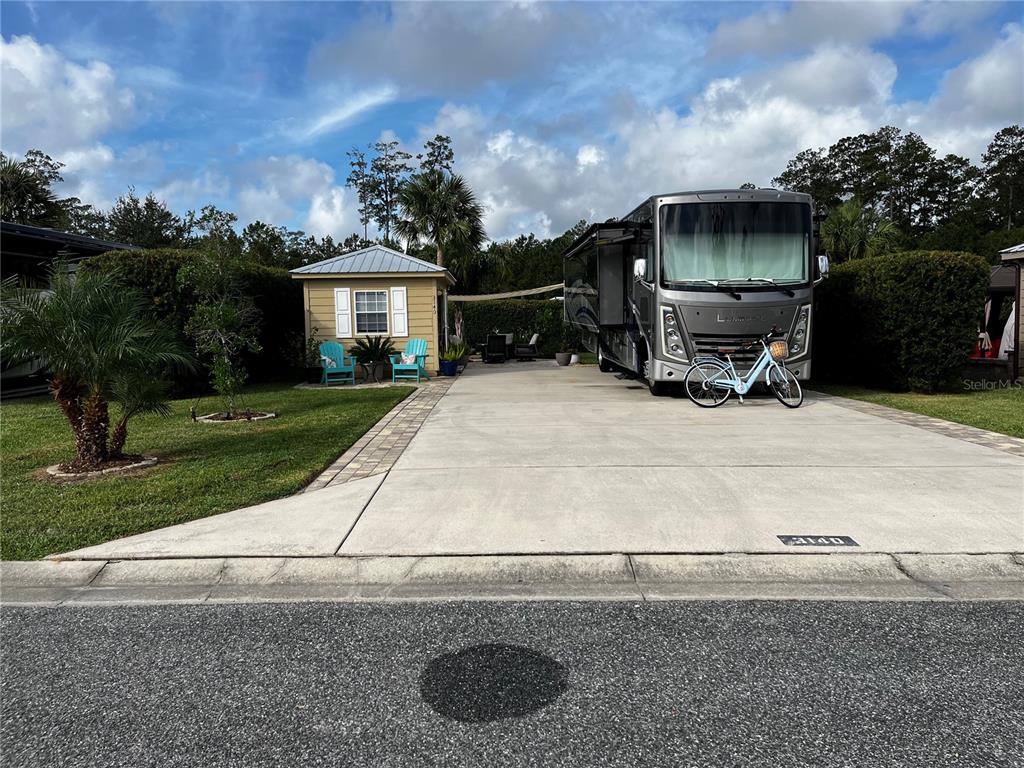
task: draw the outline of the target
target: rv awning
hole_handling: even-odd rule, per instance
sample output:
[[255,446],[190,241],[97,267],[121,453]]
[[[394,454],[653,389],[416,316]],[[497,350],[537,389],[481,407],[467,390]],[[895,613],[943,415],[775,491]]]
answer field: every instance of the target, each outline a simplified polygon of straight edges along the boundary
[[543,287],[499,293],[482,295],[448,295],[448,300],[458,302],[467,302],[506,299],[541,294],[564,289],[563,283],[558,283]]

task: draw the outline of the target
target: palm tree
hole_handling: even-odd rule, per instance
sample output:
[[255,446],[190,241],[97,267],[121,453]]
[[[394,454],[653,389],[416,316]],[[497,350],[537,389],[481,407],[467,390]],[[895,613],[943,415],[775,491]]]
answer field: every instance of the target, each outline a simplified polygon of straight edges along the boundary
[[109,402],[116,381],[133,371],[158,369],[170,366],[193,366],[190,353],[167,329],[149,316],[142,298],[103,275],[84,271],[72,277],[60,262],[51,270],[50,289],[41,291],[4,284],[0,304],[1,337],[0,354],[12,363],[42,359],[51,373],[50,391],[66,418],[75,437],[77,458],[74,464],[77,469],[93,469],[111,456],[108,441],[110,423]]
[[436,247],[438,265],[443,267],[446,253],[452,249],[478,249],[486,238],[482,222],[483,210],[472,191],[461,176],[448,174],[441,170],[428,170],[410,177],[399,190],[398,199],[403,218],[396,225],[396,234],[411,244],[423,241]]
[[59,223],[61,208],[46,180],[29,168],[24,163],[0,153],[0,218],[6,221],[37,226],[54,227]]
[[870,207],[865,207],[858,198],[853,198],[832,210],[822,225],[821,236],[823,246],[834,263],[840,263],[853,259],[881,255],[892,250],[899,233],[892,221],[886,218]]

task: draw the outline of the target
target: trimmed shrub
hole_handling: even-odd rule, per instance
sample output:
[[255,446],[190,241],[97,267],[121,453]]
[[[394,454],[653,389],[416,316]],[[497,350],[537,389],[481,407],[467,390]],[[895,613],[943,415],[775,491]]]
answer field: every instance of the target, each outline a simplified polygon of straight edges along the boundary
[[152,311],[157,318],[170,324],[182,336],[196,298],[191,292],[183,289],[178,280],[179,270],[195,258],[195,252],[182,249],[144,249],[140,250],[122,250],[107,252],[83,261],[81,270],[106,274],[116,277],[121,284],[134,289],[152,302]]
[[[528,341],[533,333],[540,333],[538,350],[542,356],[551,357],[559,350],[564,340],[572,339],[571,330],[565,326],[563,316],[564,309],[561,301],[537,300],[517,300],[512,299],[474,302],[464,302],[457,305],[462,310],[464,339],[471,346],[483,343],[490,332],[514,333],[517,341]],[[453,322],[452,312],[448,319]]]
[[[252,298],[261,315],[257,330],[261,352],[244,357],[244,364],[253,381],[279,379],[288,375],[289,369],[298,365],[297,355],[302,351],[304,321],[301,283],[290,278],[286,269],[244,264],[241,273],[241,290]],[[115,275],[120,282],[151,300],[153,315],[169,324],[184,338],[186,325],[193,313],[198,298],[179,278],[180,270],[198,257],[197,251],[179,249],[144,249],[107,252],[82,262],[82,270]],[[188,387],[203,383],[203,374],[199,373],[177,380],[178,387]]]
[[912,251],[856,260],[836,266],[816,293],[814,348],[815,376],[821,379],[900,390],[913,389],[932,392],[954,380],[976,341],[978,319],[984,303],[990,272],[985,260],[976,255],[962,252]]
[[257,336],[262,352],[247,357],[245,363],[251,379],[258,381],[278,380],[288,375],[290,369],[301,364],[300,356],[304,345],[304,316],[302,283],[291,278],[286,269],[252,264],[243,266],[241,281],[243,292],[251,296],[261,315],[258,325]]

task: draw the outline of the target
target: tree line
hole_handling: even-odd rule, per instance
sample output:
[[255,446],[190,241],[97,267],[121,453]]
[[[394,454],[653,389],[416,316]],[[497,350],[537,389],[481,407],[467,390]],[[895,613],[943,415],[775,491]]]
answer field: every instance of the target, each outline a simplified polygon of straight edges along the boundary
[[870,133],[842,138],[827,148],[809,148],[798,153],[772,182],[780,188],[811,194],[819,213],[824,215],[823,238],[839,260],[897,249],[957,250],[975,252],[994,262],[999,249],[1024,241],[1024,128],[1013,124],[997,132],[983,154],[980,166],[957,154],[939,155],[920,135],[888,125]]
[[[43,226],[145,247],[198,248],[214,233],[226,249],[244,260],[267,266],[292,268],[336,256],[378,242],[448,267],[458,279],[460,293],[492,293],[549,284],[561,280],[561,252],[587,225],[583,220],[560,236],[542,239],[531,234],[504,241],[487,242],[482,223],[483,211],[465,180],[454,173],[455,155],[451,137],[437,134],[414,156],[391,139],[348,150],[346,186],[354,190],[361,229],[340,242],[257,220],[239,230],[237,215],[208,205],[179,217],[151,193],[142,198],[131,188],[104,212],[73,197],[59,199],[52,188],[62,180],[60,163],[37,149],[30,150],[22,160],[0,155],[0,209],[4,220]],[[1024,240],[1024,129],[1018,124],[997,131],[978,165],[955,153],[941,156],[918,135],[888,125],[872,132],[845,137],[826,148],[808,148],[798,153],[772,182],[780,188],[809,193],[825,221],[822,228],[824,246],[837,261],[899,249],[911,248],[971,251],[995,261],[998,250]]]
[[[105,212],[74,197],[58,198],[54,187],[63,182],[62,163],[38,149],[29,150],[21,160],[0,154],[0,217],[7,221],[44,227],[149,248],[202,248],[214,233],[219,248],[226,249],[229,256],[265,266],[293,268],[347,253],[376,242],[398,249],[404,247],[443,266],[446,254],[451,255],[453,270],[480,261],[478,252],[486,238],[482,225],[483,210],[465,180],[453,172],[454,154],[451,138],[440,134],[426,141],[422,153],[417,154],[418,169],[410,164],[414,157],[393,140],[381,140],[363,150],[356,146],[346,153],[351,167],[345,184],[354,190],[362,233],[353,233],[339,243],[329,236],[319,237],[256,220],[240,230],[236,214],[208,205],[179,217],[151,192],[141,198],[132,187]],[[370,239],[370,224],[376,228],[376,239]]]

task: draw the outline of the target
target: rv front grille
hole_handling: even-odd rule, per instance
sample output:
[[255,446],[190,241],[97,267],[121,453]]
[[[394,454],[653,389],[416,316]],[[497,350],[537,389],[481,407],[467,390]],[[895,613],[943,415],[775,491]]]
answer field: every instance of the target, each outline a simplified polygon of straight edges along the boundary
[[[734,349],[749,342],[754,338],[749,334],[693,334],[692,337],[697,355],[715,355],[719,348],[725,348]],[[750,367],[762,352],[760,345],[756,345],[747,350],[740,350],[729,355],[737,367]]]

